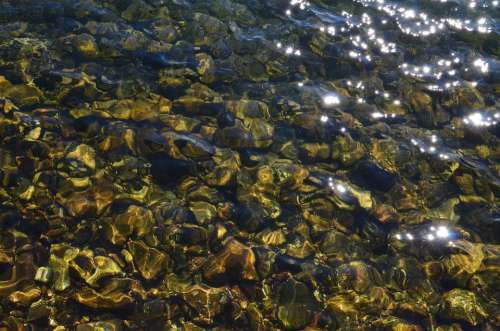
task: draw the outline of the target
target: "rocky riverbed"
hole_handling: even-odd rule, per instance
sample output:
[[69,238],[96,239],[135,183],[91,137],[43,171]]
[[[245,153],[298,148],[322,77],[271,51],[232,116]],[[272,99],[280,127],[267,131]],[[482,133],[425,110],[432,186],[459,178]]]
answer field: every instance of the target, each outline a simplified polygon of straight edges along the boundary
[[491,331],[500,329],[500,42],[498,0],[437,1],[165,0],[6,0],[0,2],[0,330],[294,330]]

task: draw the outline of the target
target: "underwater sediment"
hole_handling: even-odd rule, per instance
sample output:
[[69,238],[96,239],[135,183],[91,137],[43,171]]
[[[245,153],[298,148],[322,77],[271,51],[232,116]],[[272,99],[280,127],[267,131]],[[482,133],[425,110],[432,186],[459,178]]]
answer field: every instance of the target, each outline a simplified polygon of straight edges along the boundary
[[0,330],[340,330],[447,331],[500,329],[500,83],[498,1],[303,1],[71,0],[51,1],[13,0],[0,2]]

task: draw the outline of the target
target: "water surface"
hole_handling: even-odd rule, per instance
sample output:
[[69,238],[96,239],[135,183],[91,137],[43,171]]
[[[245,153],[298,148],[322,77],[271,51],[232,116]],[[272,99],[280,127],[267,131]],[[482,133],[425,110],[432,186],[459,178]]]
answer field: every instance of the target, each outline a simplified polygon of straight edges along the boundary
[[498,0],[356,1],[191,0],[35,1],[0,1],[0,330],[332,330],[500,330],[500,119],[499,4]]

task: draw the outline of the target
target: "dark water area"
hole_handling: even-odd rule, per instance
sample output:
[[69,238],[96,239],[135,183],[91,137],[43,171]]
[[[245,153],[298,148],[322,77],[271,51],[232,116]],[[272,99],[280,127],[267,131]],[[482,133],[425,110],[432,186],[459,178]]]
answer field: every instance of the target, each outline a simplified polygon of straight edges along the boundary
[[487,331],[500,330],[500,8],[498,0],[355,1],[205,0],[63,0],[59,1],[0,0],[0,331],[21,330],[294,330]]

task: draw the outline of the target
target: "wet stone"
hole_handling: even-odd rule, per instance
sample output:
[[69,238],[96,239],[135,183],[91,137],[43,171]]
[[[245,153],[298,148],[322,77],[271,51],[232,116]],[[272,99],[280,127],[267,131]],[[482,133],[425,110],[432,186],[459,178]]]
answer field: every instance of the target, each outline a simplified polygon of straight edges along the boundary
[[93,170],[94,170],[96,166],[95,161],[95,150],[91,147],[87,145],[83,144],[77,146],[71,151],[67,154],[67,158],[70,159],[75,159],[79,161],[89,168]]
[[149,247],[148,245],[141,241],[129,241],[128,245],[130,252],[134,259],[134,263],[139,270],[142,276],[147,280],[151,280],[157,278],[160,274],[165,273],[168,269],[169,264],[170,260],[169,256],[165,253],[153,247]]
[[41,102],[43,95],[41,91],[35,86],[31,85],[17,84],[13,84],[6,79],[5,77],[0,75],[0,92],[2,96],[12,100],[12,102],[18,106],[30,106]]
[[35,276],[35,280],[36,280],[43,283],[48,283],[50,280],[52,272],[51,269],[50,269],[46,267],[39,267],[36,272]]
[[421,125],[427,128],[432,128],[436,123],[432,102],[432,98],[427,94],[420,91],[411,92],[409,96],[409,103],[413,110],[416,114],[418,120]]
[[443,294],[442,303],[440,314],[444,317],[454,320],[464,321],[474,326],[475,326],[482,322],[488,315],[481,303],[474,293],[465,290],[455,289]]
[[352,165],[359,160],[365,155],[365,151],[363,147],[360,143],[353,140],[352,138],[348,137],[340,136],[334,143],[332,147],[332,159],[337,160],[346,166]]
[[359,293],[365,292],[373,286],[381,282],[381,277],[376,269],[360,261],[355,261],[348,264],[343,264],[336,268],[335,275],[337,286],[343,291],[352,289]]
[[42,292],[40,288],[36,287],[31,287],[33,288],[29,288],[22,291],[16,291],[10,294],[7,299],[12,303],[15,304],[23,306],[29,306],[32,302],[37,300],[41,296]]
[[96,201],[94,196],[91,192],[87,192],[75,192],[67,197],[61,197],[61,202],[66,208],[69,214],[74,217],[91,216],[96,214],[97,208]]
[[82,34],[75,38],[73,43],[77,51],[83,55],[88,56],[93,56],[97,55],[98,49],[98,47],[93,37],[87,34]]
[[150,233],[154,224],[153,221],[153,215],[151,211],[142,207],[134,205],[130,205],[125,212],[117,215],[114,222],[110,222],[110,226],[106,228],[107,236],[111,243],[118,245],[123,245],[127,239],[134,234],[137,238],[141,238]]
[[81,278],[84,279],[87,284],[93,287],[97,287],[101,281],[104,278],[122,275],[122,271],[119,265],[111,258],[104,256],[94,256],[94,252],[89,250],[83,250],[76,255],[73,260],[70,261],[70,267],[78,273]]
[[69,265],[72,260],[76,257],[79,252],[79,249],[70,246],[66,244],[56,244],[51,246],[49,265],[53,273],[53,286],[56,291],[62,291],[66,289],[71,285],[71,281],[69,271]]
[[248,281],[255,281],[259,279],[255,267],[255,255],[252,249],[242,244],[234,239],[229,239],[219,253],[209,258],[203,269],[203,275],[206,280],[212,283],[219,284],[223,284],[228,282],[241,280]]
[[196,201],[198,202],[193,202],[190,204],[190,208],[199,224],[207,224],[212,222],[215,217],[217,212],[215,206],[209,203],[201,201]]
[[236,127],[228,127],[217,131],[215,136],[215,140],[216,144],[223,147],[227,147],[235,149],[248,148],[254,146],[254,141],[251,133],[242,128]]
[[107,321],[102,321],[86,323],[79,324],[76,326],[76,330],[79,331],[84,331],[103,330],[118,331],[123,330],[124,326],[122,321],[120,320],[105,320]]
[[84,306],[96,309],[108,309],[124,307],[132,304],[134,300],[130,293],[133,286],[136,286],[131,279],[121,278],[117,278],[112,280],[105,286],[98,291],[85,286],[79,291],[74,294],[74,299]]
[[285,329],[298,329],[303,328],[311,322],[317,309],[317,304],[309,288],[303,283],[290,278],[282,284],[280,286],[278,290],[278,299],[277,316]]
[[230,297],[227,289],[223,288],[210,287],[202,285],[195,285],[190,287],[182,292],[182,297],[190,307],[194,309],[198,315],[196,320],[205,325],[213,323],[214,318],[223,313],[230,302]]

